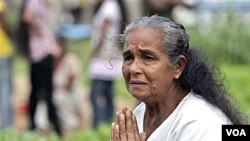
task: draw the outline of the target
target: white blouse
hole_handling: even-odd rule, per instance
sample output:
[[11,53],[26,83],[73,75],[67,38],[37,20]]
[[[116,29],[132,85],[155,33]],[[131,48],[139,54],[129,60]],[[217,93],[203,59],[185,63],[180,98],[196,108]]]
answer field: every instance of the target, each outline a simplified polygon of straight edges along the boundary
[[[222,125],[227,124],[232,124],[221,111],[215,107],[208,103],[202,98],[192,92],[190,92],[187,96],[186,95],[176,108],[171,114],[149,137],[146,141],[221,141],[222,137]],[[143,124],[145,109],[145,103],[142,103],[136,107],[134,111],[133,111],[137,119],[137,123],[139,130],[139,132],[143,132],[144,126],[143,128]]]

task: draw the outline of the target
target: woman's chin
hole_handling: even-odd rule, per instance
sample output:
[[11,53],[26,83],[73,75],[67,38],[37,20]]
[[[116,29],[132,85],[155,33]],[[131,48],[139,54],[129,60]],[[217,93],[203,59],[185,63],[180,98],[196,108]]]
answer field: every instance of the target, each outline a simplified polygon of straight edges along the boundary
[[131,93],[132,96],[138,100],[143,101],[144,98],[145,100],[146,95],[142,93]]

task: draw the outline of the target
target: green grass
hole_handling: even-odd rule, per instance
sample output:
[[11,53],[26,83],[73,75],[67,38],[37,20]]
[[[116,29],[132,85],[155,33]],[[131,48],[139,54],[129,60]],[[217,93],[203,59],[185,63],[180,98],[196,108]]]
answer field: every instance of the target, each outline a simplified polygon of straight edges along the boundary
[[48,135],[42,135],[35,133],[37,132],[19,131],[15,130],[11,128],[3,130],[0,133],[0,141],[109,141],[110,139],[110,134],[111,128],[110,124],[101,124],[97,131],[90,129],[84,129],[80,130],[70,133],[70,135],[66,136],[62,139],[61,139],[54,133],[52,133]]
[[250,94],[250,74],[250,65],[244,65],[222,64],[222,68],[221,66],[222,71],[226,74],[226,85],[230,93],[236,101],[240,108],[245,112],[248,117],[248,121],[250,121]]

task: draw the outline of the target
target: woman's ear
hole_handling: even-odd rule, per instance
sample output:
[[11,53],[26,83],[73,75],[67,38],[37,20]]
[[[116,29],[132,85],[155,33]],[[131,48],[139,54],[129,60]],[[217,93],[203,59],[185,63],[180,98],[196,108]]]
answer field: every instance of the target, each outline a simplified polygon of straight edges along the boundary
[[180,55],[177,62],[176,63],[174,69],[174,79],[179,79],[186,65],[186,57],[184,55]]

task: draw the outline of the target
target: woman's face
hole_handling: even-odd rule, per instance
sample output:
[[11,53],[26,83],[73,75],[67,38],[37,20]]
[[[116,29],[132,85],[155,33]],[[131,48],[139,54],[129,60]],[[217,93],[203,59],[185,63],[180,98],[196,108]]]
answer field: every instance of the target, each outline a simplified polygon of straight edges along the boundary
[[125,80],[126,86],[129,92],[137,99],[145,102],[150,101],[157,101],[161,99],[173,89],[174,67],[170,65],[169,60],[163,49],[163,38],[159,31],[147,28],[139,28],[130,32],[127,36],[125,40],[124,50],[123,55],[124,60],[122,69]]

